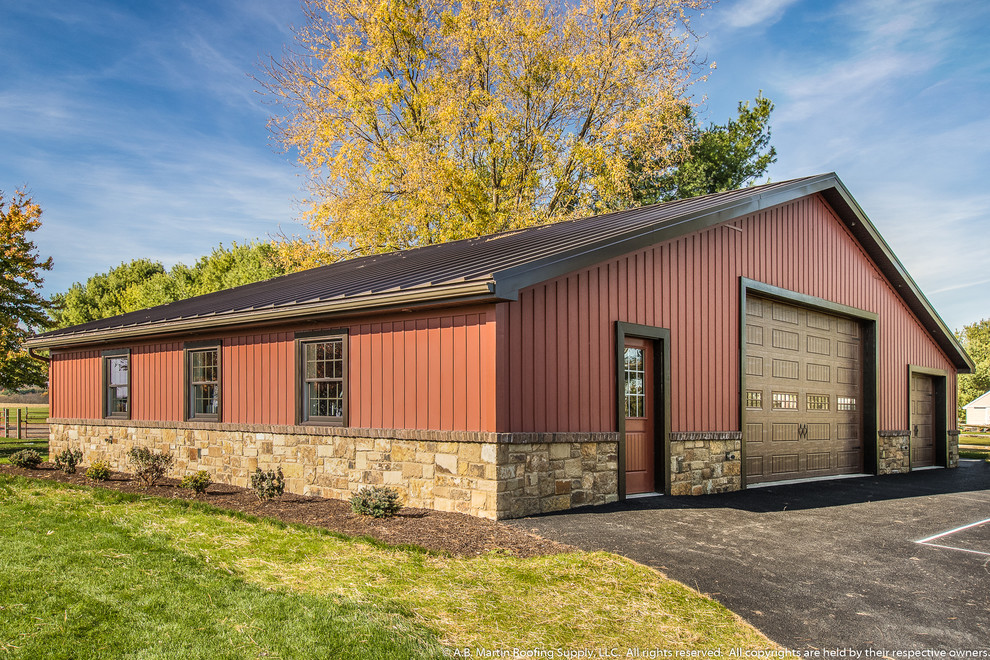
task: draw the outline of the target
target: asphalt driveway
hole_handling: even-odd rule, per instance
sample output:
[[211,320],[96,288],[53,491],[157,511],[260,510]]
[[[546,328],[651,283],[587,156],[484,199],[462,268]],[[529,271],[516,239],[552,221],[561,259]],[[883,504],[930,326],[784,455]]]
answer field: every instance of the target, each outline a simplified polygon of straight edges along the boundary
[[957,470],[924,470],[905,475],[848,479],[761,488],[729,494],[700,497],[655,497],[508,522],[547,537],[586,549],[612,551],[648,565],[711,596],[751,622],[772,639],[789,648],[808,648],[990,650],[990,463],[964,460]]

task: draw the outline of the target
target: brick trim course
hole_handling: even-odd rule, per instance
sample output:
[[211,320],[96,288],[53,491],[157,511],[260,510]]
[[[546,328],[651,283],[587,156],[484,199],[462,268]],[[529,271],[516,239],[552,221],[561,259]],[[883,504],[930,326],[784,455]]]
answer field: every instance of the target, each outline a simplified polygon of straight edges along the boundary
[[696,441],[703,440],[728,441],[742,440],[743,434],[738,431],[731,431],[727,432],[670,432],[670,438],[672,442]]
[[50,418],[47,423],[74,426],[99,426],[129,428],[193,430],[315,436],[349,437],[354,438],[387,438],[441,442],[487,442],[503,444],[563,443],[584,442],[618,442],[618,432],[506,433],[475,431],[462,431],[336,427],[316,425],[285,425],[237,424],[210,422],[154,421],[105,419]]

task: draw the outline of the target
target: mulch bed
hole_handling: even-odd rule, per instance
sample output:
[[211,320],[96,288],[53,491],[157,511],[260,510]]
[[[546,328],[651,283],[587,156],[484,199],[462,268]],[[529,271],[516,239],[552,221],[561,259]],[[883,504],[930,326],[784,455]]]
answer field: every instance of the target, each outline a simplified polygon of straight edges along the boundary
[[375,519],[352,512],[349,502],[287,493],[272,502],[261,502],[252,490],[224,484],[212,484],[204,495],[198,495],[189,489],[180,488],[178,479],[164,479],[154,486],[145,487],[130,474],[114,472],[110,480],[97,482],[85,477],[83,468],[74,474],[65,474],[48,463],[43,463],[36,469],[24,469],[5,464],[0,465],[0,473],[53,480],[65,483],[91,486],[156,497],[197,500],[219,508],[238,511],[255,516],[324,528],[351,536],[368,536],[392,545],[413,545],[458,556],[475,556],[494,551],[522,558],[575,551],[574,547],[554,542],[501,523],[463,514],[404,507],[397,516],[389,519]]

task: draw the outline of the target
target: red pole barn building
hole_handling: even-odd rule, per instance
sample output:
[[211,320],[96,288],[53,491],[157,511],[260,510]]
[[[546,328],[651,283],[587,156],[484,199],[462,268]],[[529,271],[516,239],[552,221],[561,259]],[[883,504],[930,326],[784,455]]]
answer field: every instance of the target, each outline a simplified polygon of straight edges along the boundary
[[35,336],[28,345],[51,350],[51,451],[79,447],[86,463],[101,459],[127,471],[126,452],[137,444],[175,454],[177,477],[203,468],[216,480],[246,486],[254,470],[281,467],[291,492],[343,498],[365,485],[394,485],[409,505],[503,518],[620,500],[638,493],[700,495],[786,480],[889,473],[957,464],[956,375],[971,370],[972,362],[838,178],[827,174],[399,252],[361,258]]

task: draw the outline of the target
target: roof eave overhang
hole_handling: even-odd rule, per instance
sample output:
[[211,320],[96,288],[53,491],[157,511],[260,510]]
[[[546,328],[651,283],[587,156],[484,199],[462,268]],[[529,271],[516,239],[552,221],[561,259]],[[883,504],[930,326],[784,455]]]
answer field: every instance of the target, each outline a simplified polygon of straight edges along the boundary
[[270,323],[282,323],[315,319],[331,319],[350,315],[393,310],[424,305],[497,302],[492,282],[483,280],[405,290],[373,295],[266,309],[161,321],[159,322],[57,335],[52,337],[36,336],[27,340],[24,345],[31,349],[50,349],[112,342],[144,337],[181,334],[205,330],[216,330]]
[[976,366],[957,340],[841,181],[833,172],[796,181],[791,185],[688,214],[648,230],[627,233],[568,252],[559,253],[546,258],[494,273],[495,295],[505,299],[517,299],[520,289],[591,266],[652,245],[665,242],[813,194],[821,194],[857,239],[960,373],[971,373]]
[[891,249],[866,214],[839,179],[835,176],[834,184],[820,191],[827,203],[832,207],[907,305],[953,363],[959,373],[972,373],[975,368],[974,362]]

